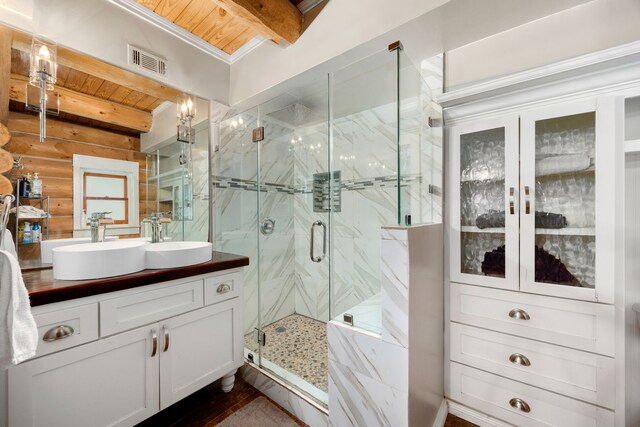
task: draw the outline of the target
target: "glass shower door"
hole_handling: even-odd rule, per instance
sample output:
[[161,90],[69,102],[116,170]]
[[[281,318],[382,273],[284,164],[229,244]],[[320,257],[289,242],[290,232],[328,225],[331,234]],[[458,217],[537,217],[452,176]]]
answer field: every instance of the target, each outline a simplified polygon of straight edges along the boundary
[[336,199],[330,199],[340,176],[331,181],[327,127],[327,85],[322,82],[298,89],[295,94],[287,93],[260,106],[259,126],[264,128],[264,140],[257,142],[258,164],[258,236],[261,330],[265,338],[261,350],[261,365],[320,401],[327,402],[327,363],[326,323],[329,319],[330,269],[329,249],[330,205],[339,202],[339,185],[333,193]]

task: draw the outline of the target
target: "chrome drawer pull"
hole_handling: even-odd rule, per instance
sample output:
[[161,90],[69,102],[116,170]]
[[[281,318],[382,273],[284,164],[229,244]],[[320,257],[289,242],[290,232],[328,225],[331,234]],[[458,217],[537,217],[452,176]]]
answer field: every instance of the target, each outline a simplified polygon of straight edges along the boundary
[[530,361],[527,357],[523,355],[518,353],[510,354],[509,361],[512,363],[521,365],[527,367],[531,365]]
[[226,283],[221,283],[217,288],[217,293],[221,294],[224,293],[229,292],[231,289],[230,285]]
[[74,334],[74,330],[71,326],[65,325],[61,325],[54,327],[49,330],[45,333],[43,337],[43,341],[47,342],[51,342],[62,339],[70,337]]
[[523,400],[518,398],[512,398],[509,402],[510,406],[523,412],[528,413],[532,410],[531,409],[529,405]]
[[530,320],[530,317],[528,313],[521,309],[517,308],[511,310],[508,315],[512,318],[514,319],[523,320]]

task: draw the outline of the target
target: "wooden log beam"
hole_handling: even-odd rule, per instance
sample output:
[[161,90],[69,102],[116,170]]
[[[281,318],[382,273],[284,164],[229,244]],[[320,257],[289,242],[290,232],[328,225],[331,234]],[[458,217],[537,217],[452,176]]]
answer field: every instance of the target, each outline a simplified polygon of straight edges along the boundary
[[[150,113],[127,106],[60,87],[58,87],[54,90],[60,95],[60,111],[91,119],[125,127],[140,132],[149,132],[152,122],[152,115]],[[29,78],[15,74],[11,74],[9,89],[10,95],[10,99],[19,102],[25,102],[26,96],[26,85]]]
[[12,31],[6,27],[0,27],[0,124],[6,125],[8,120],[9,104],[9,94],[8,85],[11,73],[11,55]]
[[[165,100],[175,102],[180,91],[167,85],[91,57],[60,46],[57,47],[57,63],[68,67],[117,84],[126,88],[137,91]],[[11,44],[13,48],[25,52],[30,52],[32,36],[14,30],[12,33],[13,38]]]
[[288,0],[213,0],[214,3],[225,10],[231,15],[243,21],[248,26],[253,28],[261,34],[271,39],[277,43],[281,43],[283,39],[290,43],[294,43],[298,39],[302,32],[303,24],[303,14]]

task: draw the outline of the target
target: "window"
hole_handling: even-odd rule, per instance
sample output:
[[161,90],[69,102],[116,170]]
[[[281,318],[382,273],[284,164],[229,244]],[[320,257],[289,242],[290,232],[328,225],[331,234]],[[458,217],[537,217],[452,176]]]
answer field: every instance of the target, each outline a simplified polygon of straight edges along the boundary
[[73,158],[74,212],[74,237],[85,237],[90,235],[90,226],[86,224],[86,219],[91,217],[91,212],[111,212],[108,216],[114,220],[114,224],[108,225],[108,235],[126,235],[139,234],[140,219],[139,214],[140,210],[139,189],[140,163],[134,162],[74,154]]
[[116,175],[85,172],[83,176],[84,182],[84,186],[83,209],[89,218],[93,212],[110,212],[109,217],[113,219],[115,224],[128,224],[128,180],[126,175]]

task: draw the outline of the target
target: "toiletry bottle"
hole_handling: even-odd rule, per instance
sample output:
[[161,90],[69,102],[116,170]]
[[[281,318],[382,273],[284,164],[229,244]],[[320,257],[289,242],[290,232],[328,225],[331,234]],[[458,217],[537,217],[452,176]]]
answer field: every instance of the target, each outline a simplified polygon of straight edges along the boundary
[[35,222],[33,226],[31,235],[31,239],[33,243],[37,243],[41,241],[41,231],[40,226],[38,222]]
[[27,185],[28,190],[26,196],[26,197],[30,197],[32,193],[33,187],[33,185],[31,173],[28,173],[26,177],[26,178],[28,182],[28,187]]
[[20,224],[18,230],[18,236],[17,238],[19,243],[23,243],[23,236],[24,228],[24,224]]
[[30,183],[26,176],[23,176],[19,183],[18,194],[21,197],[28,197],[30,187]]
[[38,173],[35,173],[35,176],[32,182],[32,189],[31,193],[32,197],[40,197],[42,194],[42,182],[40,178],[38,177]]
[[23,237],[23,243],[27,244],[28,243],[32,243],[32,234],[31,225],[29,222],[25,222],[24,224]]

